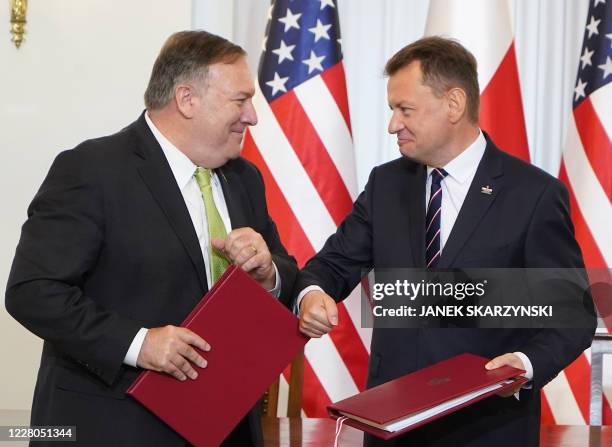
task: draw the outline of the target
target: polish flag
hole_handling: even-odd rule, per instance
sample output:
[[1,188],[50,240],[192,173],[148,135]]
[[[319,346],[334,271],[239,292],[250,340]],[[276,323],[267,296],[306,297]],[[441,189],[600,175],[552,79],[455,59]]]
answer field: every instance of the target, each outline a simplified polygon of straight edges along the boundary
[[431,0],[429,8],[425,33],[428,36],[437,35],[454,38],[471,51],[478,63],[478,74],[481,97],[480,108],[480,127],[487,132],[498,146],[508,152],[526,161],[530,161],[528,143],[525,127],[520,85],[516,59],[514,37],[508,0],[473,0],[469,2],[462,0]]

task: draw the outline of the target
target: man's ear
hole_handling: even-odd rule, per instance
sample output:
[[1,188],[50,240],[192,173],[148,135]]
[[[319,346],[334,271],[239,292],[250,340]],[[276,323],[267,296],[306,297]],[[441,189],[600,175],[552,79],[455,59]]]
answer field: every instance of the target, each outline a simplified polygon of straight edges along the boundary
[[174,99],[176,104],[179,111],[184,117],[189,119],[194,116],[195,108],[196,103],[198,99],[197,93],[192,85],[186,84],[178,84],[175,88],[174,94]]
[[448,106],[448,115],[449,119],[452,124],[456,124],[463,117],[466,112],[467,104],[467,96],[464,90],[458,87],[454,87],[449,90],[446,94]]

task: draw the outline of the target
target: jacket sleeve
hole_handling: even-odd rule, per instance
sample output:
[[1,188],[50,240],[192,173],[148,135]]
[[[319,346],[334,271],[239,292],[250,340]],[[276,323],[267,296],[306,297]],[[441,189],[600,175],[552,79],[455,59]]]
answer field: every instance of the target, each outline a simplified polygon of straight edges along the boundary
[[[535,208],[535,212],[527,232],[525,244],[525,268],[534,268],[585,269],[580,248],[575,238],[569,211],[568,193],[563,184],[552,178]],[[544,386],[591,345],[596,323],[595,316],[580,319],[589,323],[579,328],[551,329],[541,329],[520,349],[531,361],[534,371],[533,383],[536,390]],[[590,301],[590,294],[585,297]]]
[[328,238],[321,251],[309,261],[299,275],[296,288],[296,296],[305,288],[312,285],[317,285],[338,302],[346,298],[359,283],[365,270],[369,269],[373,266],[372,249],[372,204],[376,171],[376,167],[371,173],[364,190],[358,197],[353,206],[351,211],[338,228],[336,232]]
[[289,255],[282,243],[275,223],[269,214],[266,202],[265,187],[263,177],[255,165],[248,163],[256,174],[255,188],[247,188],[248,193],[251,201],[254,205],[254,211],[259,222],[263,222],[261,229],[261,233],[268,246],[272,259],[278,270],[281,280],[281,288],[279,299],[284,305],[291,309],[293,293],[295,283],[298,271],[296,260],[293,256]]
[[97,303],[95,297],[88,296],[85,286],[88,275],[96,266],[98,255],[104,242],[104,204],[95,163],[77,149],[62,153],[57,157],[28,210],[28,218],[23,227],[8,281],[5,301],[8,312],[25,327],[91,371],[109,385],[113,383],[129,346],[140,327],[137,323],[108,310]]

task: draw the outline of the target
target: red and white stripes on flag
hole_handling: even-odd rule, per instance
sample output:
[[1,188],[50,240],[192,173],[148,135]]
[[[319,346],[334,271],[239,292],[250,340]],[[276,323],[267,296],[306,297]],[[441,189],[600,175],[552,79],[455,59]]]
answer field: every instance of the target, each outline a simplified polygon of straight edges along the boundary
[[[612,145],[610,137],[612,133],[612,7],[610,2],[596,0],[590,3],[573,98],[573,106],[569,121],[565,148],[558,177],[567,185],[570,195],[571,212],[577,239],[580,244],[587,268],[608,269],[612,262],[612,207],[610,202],[612,194]],[[549,406],[543,414],[545,420],[553,420],[561,424],[589,424],[589,385],[590,349],[579,358],[544,390]],[[612,367],[612,361],[608,360],[603,376],[603,424],[612,424],[612,376],[609,372]]]
[[[254,100],[259,119],[258,125],[249,129],[245,137],[243,155],[258,166],[264,177],[268,207],[286,249],[297,258],[300,267],[318,251],[350,210],[357,193],[356,176],[345,77],[341,52],[336,0],[300,1],[277,0],[271,5]],[[365,387],[370,335],[370,330],[360,328],[359,294],[355,292],[339,308],[339,325],[331,334],[309,342],[305,350],[304,383],[302,400],[304,413],[310,417],[326,417],[326,405],[357,393]],[[286,383],[281,381],[279,405],[279,415],[284,407],[282,400]]]

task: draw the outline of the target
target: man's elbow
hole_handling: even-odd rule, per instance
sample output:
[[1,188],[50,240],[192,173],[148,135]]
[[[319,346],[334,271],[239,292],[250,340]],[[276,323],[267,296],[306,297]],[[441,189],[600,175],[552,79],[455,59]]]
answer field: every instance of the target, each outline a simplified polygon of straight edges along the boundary
[[24,296],[24,288],[19,285],[9,285],[6,290],[5,297],[5,307],[7,311],[14,319],[23,324],[23,322],[27,317],[27,306],[26,302],[27,300]]
[[581,335],[579,339],[578,352],[582,352],[590,348],[593,341],[596,330],[597,319],[592,327],[586,327],[580,330],[581,331]]

